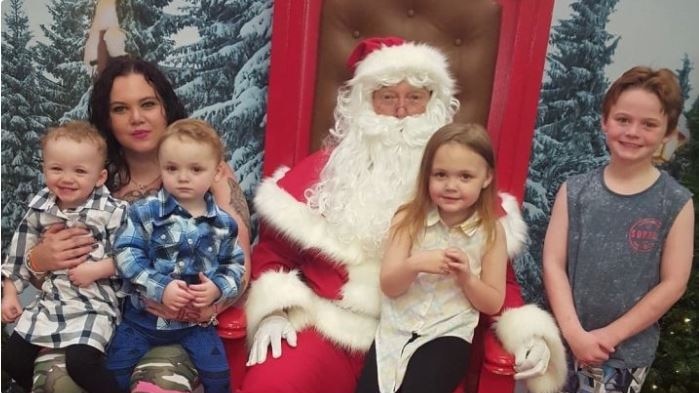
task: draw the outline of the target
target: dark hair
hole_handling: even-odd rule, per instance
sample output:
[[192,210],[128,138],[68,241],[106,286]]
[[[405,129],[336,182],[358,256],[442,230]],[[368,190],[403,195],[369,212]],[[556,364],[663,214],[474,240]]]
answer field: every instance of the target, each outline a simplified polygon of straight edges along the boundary
[[666,135],[672,134],[677,127],[678,120],[683,108],[683,97],[677,76],[670,69],[664,68],[655,70],[651,68],[642,66],[636,66],[623,73],[611,86],[604,97],[602,105],[602,112],[603,120],[606,121],[610,113],[612,107],[618,100],[622,93],[630,89],[637,88],[642,89],[656,95],[660,101],[664,114],[667,115],[667,126]]
[[89,102],[88,111],[89,120],[104,137],[107,142],[107,161],[108,179],[105,185],[114,192],[130,181],[130,172],[126,162],[122,146],[116,139],[111,128],[110,109],[110,96],[114,80],[118,77],[134,74],[142,75],[145,79],[154,89],[161,100],[165,110],[167,125],[177,120],[188,117],[184,107],[177,97],[171,84],[165,75],[156,65],[141,59],[127,56],[123,56],[110,59],[106,66],[94,83]]

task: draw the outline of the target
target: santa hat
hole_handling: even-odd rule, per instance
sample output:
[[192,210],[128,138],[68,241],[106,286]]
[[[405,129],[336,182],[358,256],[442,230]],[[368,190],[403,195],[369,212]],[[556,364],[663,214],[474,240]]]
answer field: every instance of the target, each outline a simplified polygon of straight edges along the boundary
[[354,72],[354,76],[348,83],[349,87],[361,86],[366,89],[374,90],[378,87],[397,83],[408,78],[415,80],[423,81],[420,86],[428,89],[447,103],[455,93],[455,82],[450,73],[447,58],[440,50],[426,44],[406,41],[398,37],[375,37],[362,40],[348,57],[347,67]]

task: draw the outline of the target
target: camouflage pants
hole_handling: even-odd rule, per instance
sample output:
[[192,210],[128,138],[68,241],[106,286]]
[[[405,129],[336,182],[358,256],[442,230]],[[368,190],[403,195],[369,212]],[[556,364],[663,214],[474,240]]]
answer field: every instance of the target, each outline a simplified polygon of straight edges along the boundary
[[[203,393],[196,371],[189,360],[185,351],[178,345],[152,348],[141,360],[136,367],[131,380],[131,393]],[[33,393],[40,393],[86,393],[72,381],[66,372],[64,351],[60,350],[47,350],[40,354],[35,363]]]
[[582,366],[575,361],[573,369],[569,369],[568,375],[568,379],[562,393],[640,393],[643,383],[651,367],[623,369],[606,366],[598,367]]

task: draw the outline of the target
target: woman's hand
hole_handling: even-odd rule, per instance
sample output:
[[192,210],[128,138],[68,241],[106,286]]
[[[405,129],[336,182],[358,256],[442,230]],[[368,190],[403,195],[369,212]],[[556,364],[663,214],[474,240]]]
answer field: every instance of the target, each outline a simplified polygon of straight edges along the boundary
[[92,250],[95,240],[88,229],[79,227],[67,228],[62,224],[53,224],[42,235],[41,241],[31,249],[31,268],[38,272],[52,271],[72,268],[85,261]]

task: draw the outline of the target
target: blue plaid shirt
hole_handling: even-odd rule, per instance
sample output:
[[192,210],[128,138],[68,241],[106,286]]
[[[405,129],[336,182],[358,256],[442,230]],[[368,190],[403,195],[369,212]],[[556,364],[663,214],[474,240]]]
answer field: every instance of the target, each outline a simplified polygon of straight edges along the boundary
[[[230,301],[241,294],[241,284],[244,271],[244,255],[237,241],[237,225],[232,217],[217,207],[210,192],[205,195],[206,213],[194,219],[166,190],[162,189],[157,194],[133,203],[127,211],[127,222],[119,231],[114,245],[116,266],[121,276],[135,285],[141,295],[161,303],[165,287],[175,279],[193,282],[201,271],[218,286],[222,293],[218,303]],[[152,327],[156,317],[139,309],[137,303],[135,310],[128,306],[124,318],[137,318],[142,326]],[[172,329],[191,326],[191,323],[171,321],[157,321],[157,329]]]

